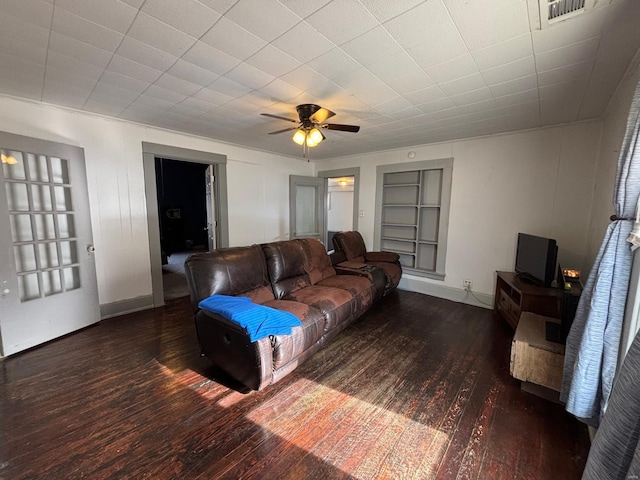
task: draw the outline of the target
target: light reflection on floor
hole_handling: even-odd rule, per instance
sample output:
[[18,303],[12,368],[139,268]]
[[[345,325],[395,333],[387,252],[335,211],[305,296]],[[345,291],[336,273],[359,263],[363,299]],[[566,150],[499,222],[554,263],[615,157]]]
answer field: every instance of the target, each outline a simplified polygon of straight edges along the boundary
[[[450,442],[449,434],[378,405],[360,399],[305,378],[300,378],[275,397],[267,398],[244,417],[257,424],[272,434],[301,449],[321,461],[338,469],[359,480],[380,479],[422,479],[433,478]],[[227,388],[190,370],[175,372],[163,365],[158,364],[163,374],[175,381],[177,386],[189,389],[226,410],[249,396]],[[386,398],[380,398],[378,403],[384,404]],[[284,394],[286,401],[281,400]]]

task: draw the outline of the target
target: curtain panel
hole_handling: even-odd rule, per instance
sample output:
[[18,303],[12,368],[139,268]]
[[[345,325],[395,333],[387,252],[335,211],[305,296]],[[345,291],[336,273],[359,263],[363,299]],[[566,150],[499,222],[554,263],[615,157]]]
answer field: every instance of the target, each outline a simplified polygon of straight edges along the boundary
[[582,480],[618,480],[640,478],[640,450],[638,444],[640,437],[640,382],[638,382],[638,373],[640,369],[640,336],[636,335],[617,377],[606,413],[596,434],[586,464]]
[[617,366],[623,320],[633,257],[631,246],[627,241],[631,235],[636,215],[636,207],[640,193],[640,84],[638,84],[631,103],[626,130],[618,162],[614,195],[615,215],[605,234],[604,239],[586,282],[566,344],[563,381],[560,399],[565,402],[567,411],[594,427],[598,426],[610,397]]

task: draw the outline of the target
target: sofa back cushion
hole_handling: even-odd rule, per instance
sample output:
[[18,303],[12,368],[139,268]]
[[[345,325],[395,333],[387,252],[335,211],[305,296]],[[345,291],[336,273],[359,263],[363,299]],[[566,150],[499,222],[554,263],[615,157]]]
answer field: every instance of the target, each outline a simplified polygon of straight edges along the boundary
[[270,284],[265,259],[261,248],[257,245],[246,247],[237,247],[222,249],[210,252],[194,254],[187,258],[184,266],[192,304],[195,310],[200,301],[214,294],[247,296],[257,303],[262,303],[275,299]]
[[276,299],[281,299],[294,292],[311,284],[310,278],[306,270],[306,256],[301,243],[295,239],[286,241],[274,242],[262,245],[262,249],[266,260],[267,269]]
[[358,231],[350,231],[348,232],[339,232],[334,234],[333,241],[335,249],[339,251],[343,251],[348,261],[364,262],[364,256],[366,252],[366,247],[362,237]]
[[306,257],[305,264],[305,270],[309,276],[310,284],[316,284],[326,278],[336,275],[335,271],[331,264],[331,260],[323,244],[319,241],[315,239],[299,239],[298,241],[301,245]]

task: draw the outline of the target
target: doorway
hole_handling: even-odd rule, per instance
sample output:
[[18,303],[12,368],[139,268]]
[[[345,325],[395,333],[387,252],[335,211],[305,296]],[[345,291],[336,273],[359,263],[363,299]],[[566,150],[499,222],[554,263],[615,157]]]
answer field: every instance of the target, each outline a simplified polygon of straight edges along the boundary
[[333,237],[335,233],[343,231],[349,231],[353,230],[354,176],[345,176],[343,177],[334,177],[328,178],[327,220],[327,249],[329,252],[333,251]]
[[336,232],[345,231],[357,230],[359,214],[358,208],[359,186],[359,167],[317,172],[318,177],[325,178],[327,182],[326,229],[325,235],[326,243],[326,247],[329,252],[333,252],[333,236]]
[[[149,238],[153,301],[154,308],[165,304],[164,262],[163,247],[169,250],[171,254],[164,253],[167,256],[165,266],[176,264],[175,271],[168,272],[184,275],[184,260],[196,247],[203,251],[208,250],[209,243],[207,233],[214,235],[210,242],[218,248],[227,247],[229,243],[226,180],[226,156],[212,153],[143,142],[143,161],[145,181],[145,193],[147,204],[147,219]],[[179,185],[173,186],[179,192],[167,199],[167,192],[159,192],[158,178],[162,177],[171,184],[177,184],[192,176],[199,186],[190,188],[198,191],[196,195],[202,195],[201,207],[205,210],[204,222],[198,214],[194,214],[193,225],[186,229],[184,219],[192,214],[190,207],[183,207],[185,197],[193,192],[187,192]],[[171,177],[167,171],[159,172],[163,167],[189,170],[190,174],[182,173],[187,177]],[[196,181],[194,172],[199,172],[200,179]],[[161,241],[162,234],[168,237],[168,241]],[[172,295],[183,295],[177,289]],[[207,184],[211,194],[207,200]],[[211,216],[211,221],[207,222],[207,211]],[[182,164],[197,164],[185,168]],[[175,261],[168,261],[172,255]],[[202,233],[196,232],[199,227]]]
[[199,163],[155,157],[155,166],[162,267],[164,302],[189,295],[183,263],[190,254],[208,250],[207,188],[206,175],[209,165]]

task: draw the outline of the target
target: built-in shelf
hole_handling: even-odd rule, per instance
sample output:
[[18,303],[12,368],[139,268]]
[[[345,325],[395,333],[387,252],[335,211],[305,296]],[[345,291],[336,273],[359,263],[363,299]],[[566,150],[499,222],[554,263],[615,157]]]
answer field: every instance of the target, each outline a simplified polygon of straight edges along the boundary
[[[438,246],[438,234],[442,185],[442,169],[421,170],[387,173],[383,178],[382,226],[381,233],[381,249],[407,256],[400,261],[404,266],[428,272],[435,272]],[[397,230],[405,226],[405,231]]]

